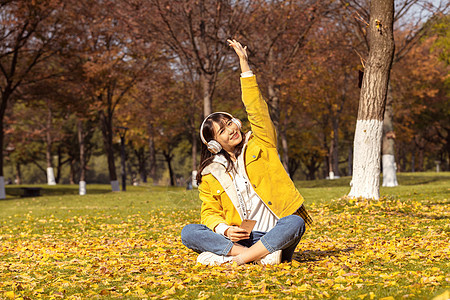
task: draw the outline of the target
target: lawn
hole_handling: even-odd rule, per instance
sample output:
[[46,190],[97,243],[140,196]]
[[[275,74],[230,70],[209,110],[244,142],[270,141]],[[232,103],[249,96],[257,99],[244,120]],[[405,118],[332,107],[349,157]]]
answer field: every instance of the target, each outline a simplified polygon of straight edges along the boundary
[[274,266],[247,265],[238,267],[232,265],[211,267],[196,264],[196,254],[181,245],[180,232],[185,223],[199,223],[200,201],[196,190],[150,186],[129,187],[127,192],[111,193],[106,185],[88,185],[88,195],[78,196],[77,186],[43,186],[43,196],[34,198],[19,198],[17,186],[7,187],[8,198],[0,201],[0,299],[71,299],[104,298],[141,299],[145,298],[228,299],[258,298],[263,299],[322,298],[345,299],[429,299],[441,295],[440,300],[449,298],[450,283],[449,246],[450,242],[449,207],[450,173],[399,174],[399,187],[381,189],[382,199],[377,201],[347,199],[342,197],[349,191],[349,178],[296,182],[314,219],[314,225],[308,229],[299,245],[293,262]]

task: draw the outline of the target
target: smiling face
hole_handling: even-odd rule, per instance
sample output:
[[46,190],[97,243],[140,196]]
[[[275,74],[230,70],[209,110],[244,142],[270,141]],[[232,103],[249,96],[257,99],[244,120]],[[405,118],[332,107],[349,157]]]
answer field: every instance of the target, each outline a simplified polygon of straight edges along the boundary
[[242,140],[242,136],[239,127],[230,119],[222,119],[220,123],[216,122],[213,122],[214,134],[214,139],[221,144],[222,148],[229,153],[233,153],[235,148]]

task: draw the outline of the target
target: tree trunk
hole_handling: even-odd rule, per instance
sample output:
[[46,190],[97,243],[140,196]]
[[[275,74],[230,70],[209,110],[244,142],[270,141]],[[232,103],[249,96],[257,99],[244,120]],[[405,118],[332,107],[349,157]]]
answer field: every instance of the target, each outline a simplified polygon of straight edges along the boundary
[[198,184],[196,179],[197,173],[197,153],[198,143],[197,145],[198,134],[196,130],[193,130],[192,133],[192,166],[191,181],[192,187],[198,187]]
[[278,92],[274,82],[271,79],[268,84],[268,94],[269,98],[268,100],[270,107],[270,115],[275,127],[277,131],[279,131],[280,123],[280,118],[279,101]]
[[204,116],[205,118],[212,113],[212,96],[214,88],[214,82],[213,75],[202,72],[200,76],[202,87],[203,104],[204,110]]
[[312,164],[308,163],[309,164],[305,164],[306,170],[302,172],[306,175],[306,179],[309,180],[313,180],[315,177],[315,171],[317,171],[313,168],[314,166]]
[[282,150],[282,162],[285,169],[289,176],[291,176],[289,168],[288,144],[286,132],[285,127],[284,128],[280,130],[280,135]]
[[138,160],[138,169],[140,180],[141,182],[146,183],[147,181],[146,161],[145,152],[144,147],[140,147],[138,150],[134,150],[136,156]]
[[[3,150],[4,142],[4,117],[7,105],[7,103],[9,96],[7,90],[2,93],[2,101],[0,107],[0,199],[4,199],[6,198],[6,194],[4,180],[4,174],[3,170],[4,160]],[[8,88],[7,86],[6,89]]]
[[171,163],[173,157],[170,153],[170,152],[163,151],[163,154],[166,160],[169,172],[170,180],[170,184],[171,186],[175,186],[175,181],[173,169]]
[[332,143],[330,148],[330,152],[328,153],[328,157],[327,157],[329,169],[328,172],[328,179],[332,180],[335,179],[334,167],[333,160],[333,143]]
[[329,173],[329,156],[325,156],[323,160],[322,177],[326,179],[327,177],[328,179]]
[[406,172],[407,166],[406,168],[407,160],[407,155],[406,151],[402,150],[400,151],[399,152],[400,164],[400,168],[399,172]]
[[295,159],[291,158],[290,160],[289,158],[289,166],[290,174],[289,174],[291,178],[294,178],[295,174],[298,169],[298,168],[300,165],[300,160]]
[[348,156],[348,175],[351,176],[352,176],[353,164],[353,149],[350,145],[349,147]]
[[279,100],[278,93],[278,89],[275,85],[274,81],[269,80],[268,87],[268,97],[269,95],[268,103],[270,107],[270,114],[276,130],[279,135],[279,142],[281,143],[282,153],[281,160],[284,167],[287,173],[289,174],[288,155],[288,146],[287,137],[283,129],[281,129],[280,118],[281,118],[280,113]]
[[153,184],[156,184],[157,178],[156,179],[157,174],[156,169],[156,155],[155,144],[153,138],[153,129],[151,125],[149,123],[148,127],[149,137],[149,174],[153,181]]
[[398,185],[396,174],[395,154],[395,134],[393,128],[393,103],[392,88],[389,82],[386,100],[386,107],[384,115],[383,126],[382,151],[382,160],[383,178],[383,182],[382,186],[389,187],[394,187]]
[[312,164],[307,167],[308,172],[307,173],[307,179],[310,180],[315,180],[316,178],[315,173],[316,173],[318,169],[319,168]]
[[328,147],[327,139],[325,133],[323,136],[323,150],[324,148],[327,152],[327,156],[324,157],[323,162],[324,167],[323,168],[323,178],[329,178],[330,164],[330,155],[329,157],[330,150]]
[[20,185],[22,184],[22,176],[21,172],[20,163],[17,163],[16,161],[15,166],[15,172],[16,170],[15,179],[15,184]]
[[75,184],[76,165],[76,161],[74,157],[72,157],[71,159],[70,157],[69,164],[70,169],[69,172],[69,184]]
[[369,43],[369,57],[366,65],[361,89],[358,113],[354,142],[354,158],[352,184],[350,192],[348,196],[354,198],[362,197],[365,198],[379,199],[380,158],[384,111],[387,91],[394,50],[393,26],[394,4],[394,0],[372,0],[370,3],[370,18],[368,31]]
[[62,162],[62,158],[61,147],[58,147],[57,156],[57,166],[56,170],[55,183],[59,183],[60,181],[61,176]]
[[424,170],[424,166],[423,168],[424,162],[424,150],[421,148],[419,148],[418,163],[418,170],[419,172],[423,172]]
[[197,132],[195,131],[193,131],[192,138],[192,170],[196,170],[197,168],[197,151],[198,146],[197,141]]
[[46,131],[46,152],[47,174],[47,184],[50,185],[56,185],[56,184],[53,167],[52,162],[52,156],[51,152],[52,144],[51,130],[52,124],[52,112],[50,108],[48,108],[47,122]]
[[[281,158],[282,163],[287,173],[289,174],[288,151],[288,143],[286,134],[282,128],[281,119],[281,115],[280,100],[279,95],[280,93],[279,88],[276,84],[275,78],[270,77],[268,80],[268,103],[270,107],[270,115],[273,122],[276,130],[279,135],[279,140],[283,152]],[[275,60],[273,52],[273,48],[270,48],[268,55],[268,64],[270,69],[268,73],[271,74],[276,74],[274,68]]]
[[417,150],[417,171],[419,172],[423,172],[424,170],[424,150],[426,141],[422,138],[420,136],[416,136],[414,139],[415,145],[416,145],[415,149]]
[[122,133],[124,134],[120,136],[121,146],[121,173],[122,187],[122,191],[126,191],[126,180],[127,176],[126,167],[126,161],[125,142],[125,133]]
[[119,184],[117,177],[114,157],[113,146],[113,138],[112,119],[111,115],[106,116],[104,111],[99,111],[99,114],[103,139],[104,145],[104,149],[107,156],[109,174],[112,190],[113,192],[120,191]]
[[83,129],[83,124],[82,120],[78,119],[77,123],[78,135],[79,148],[80,156],[80,170],[79,191],[79,195],[85,195],[86,193],[86,150],[85,137],[86,135]]
[[329,176],[330,180],[340,176],[339,169],[339,161],[338,140],[338,132],[339,122],[338,118],[334,116],[332,119],[332,134],[330,152],[329,156],[330,160],[329,165],[330,169]]

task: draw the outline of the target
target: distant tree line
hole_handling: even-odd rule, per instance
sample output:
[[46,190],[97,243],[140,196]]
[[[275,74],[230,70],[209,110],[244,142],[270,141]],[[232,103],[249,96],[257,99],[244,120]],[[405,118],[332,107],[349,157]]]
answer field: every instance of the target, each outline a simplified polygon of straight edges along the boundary
[[[92,182],[107,180],[114,187],[118,180],[119,127],[126,127],[128,180],[159,183],[165,173],[170,184],[183,184],[197,167],[200,142],[198,130],[203,117],[214,111],[227,111],[244,121],[244,128],[249,129],[240,95],[238,66],[225,39],[235,38],[248,46],[251,64],[267,102],[278,133],[280,158],[292,179],[310,179],[351,175],[353,147],[361,79],[369,50],[366,27],[370,14],[367,1],[267,1],[113,0],[11,0],[0,2],[0,85],[1,93],[0,116],[0,177],[3,181],[5,164],[11,165],[16,183],[23,183],[22,171],[32,166],[50,181],[61,182],[62,169],[69,169],[67,182],[86,181],[90,171]],[[434,1],[402,0],[396,2],[394,26],[396,47],[384,120],[383,155],[393,155],[398,172],[432,170],[439,162],[441,170],[449,170],[450,143],[449,100],[449,28],[448,3],[437,5]],[[108,178],[100,180],[93,172],[92,157],[104,156]]]

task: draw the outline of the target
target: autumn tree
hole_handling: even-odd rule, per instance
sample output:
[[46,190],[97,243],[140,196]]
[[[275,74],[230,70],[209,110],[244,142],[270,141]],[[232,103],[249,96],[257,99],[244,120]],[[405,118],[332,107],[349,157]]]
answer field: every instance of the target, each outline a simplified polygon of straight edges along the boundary
[[36,121],[40,121],[39,117],[36,120],[36,113],[35,109],[31,109],[23,102],[17,102],[13,101],[10,106],[4,120],[5,144],[5,151],[7,155],[6,160],[12,164],[14,171],[15,183],[20,184],[24,183],[22,176],[22,167],[29,164],[35,164],[42,173],[42,177],[45,178],[46,174],[46,170],[39,162],[46,159],[42,156],[45,151],[45,146],[42,140],[42,136],[44,135],[44,126],[36,126]]
[[150,48],[152,43],[132,36],[133,32],[129,31],[126,22],[117,11],[123,8],[114,1],[97,2],[79,1],[73,13],[82,16],[73,26],[73,31],[79,33],[70,45],[81,63],[83,72],[79,82],[85,87],[85,93],[89,95],[90,101],[89,109],[95,110],[98,114],[104,145],[105,153],[107,157],[111,186],[113,191],[119,191],[119,186],[117,178],[113,147],[114,127],[122,124],[114,124],[116,110],[119,103],[124,100],[126,95],[142,76],[149,64],[158,53]]
[[175,185],[175,177],[176,171],[173,166],[174,149],[179,146],[181,140],[189,139],[191,130],[189,126],[191,117],[189,113],[191,97],[186,97],[183,81],[178,81],[179,77],[174,76],[168,60],[163,60],[155,63],[155,68],[149,68],[148,75],[131,90],[127,105],[119,105],[120,111],[117,115],[118,119],[129,128],[129,133],[130,146],[138,161],[138,170],[142,181],[144,181],[147,166],[151,178],[156,182],[158,173],[156,155],[157,153],[164,158],[169,174],[170,185]]
[[[64,13],[64,1],[53,0],[43,1],[26,1],[12,1],[4,2],[0,8],[0,72],[1,76],[0,85],[1,98],[0,109],[0,149],[4,148],[3,144],[4,138],[3,122],[7,106],[11,98],[18,89],[29,82],[38,80],[49,76],[49,74],[32,74],[36,66],[44,62],[55,54],[59,48],[56,44],[61,33],[61,24]],[[5,198],[3,171],[3,152],[0,152],[0,199]]]
[[298,69],[302,67],[302,62],[307,58],[301,52],[314,25],[319,22],[321,18],[329,13],[333,2],[311,1],[258,1],[258,6],[246,21],[251,25],[241,32],[243,38],[242,43],[248,45],[250,53],[250,62],[254,67],[259,77],[263,92],[267,95],[268,104],[270,108],[271,116],[278,133],[280,147],[281,159],[285,168],[289,172],[289,156],[287,134],[287,127],[290,122],[286,112],[290,109],[284,96],[290,77],[295,75]]
[[[161,149],[160,135],[171,128],[166,128],[163,124],[169,119],[174,123],[185,127],[188,122],[189,115],[184,113],[186,105],[183,95],[180,93],[175,94],[177,90],[175,81],[172,73],[169,67],[168,61],[162,60],[155,63],[153,67],[149,68],[147,75],[144,79],[137,83],[135,87],[130,91],[126,104],[119,104],[119,109],[117,115],[118,120],[129,129],[128,137],[129,143],[138,161],[138,171],[142,182],[146,182],[148,173],[153,181],[157,182],[157,166],[156,155]],[[181,108],[183,113],[174,113]]]
[[442,168],[448,169],[448,159],[450,155],[449,139],[450,131],[448,116],[450,102],[448,97],[449,85],[449,65],[440,59],[442,52],[434,48],[435,41],[442,37],[442,33],[436,32],[422,39],[393,69],[392,85],[394,89],[393,95],[399,100],[395,103],[395,117],[398,122],[399,134],[397,138],[398,145],[396,154],[399,159],[398,168],[402,171],[408,170],[413,171],[423,171],[435,166],[435,162],[443,163]]
[[[432,18],[447,10],[449,4],[444,1],[410,0],[403,0],[395,3],[394,23],[396,35],[404,37],[396,40],[396,49],[393,60],[393,64],[398,63],[418,42],[431,29],[427,22],[424,22],[424,18]],[[396,135],[394,129],[393,117],[394,115],[393,107],[394,99],[392,95],[392,87],[389,85],[387,95],[385,111],[383,121],[382,155],[383,177],[383,186],[398,186],[396,174],[395,158],[394,156]],[[348,13],[346,22],[341,23],[350,28],[359,41],[354,47],[363,61],[368,57],[369,47],[368,31],[366,29],[366,24],[370,17],[369,1],[346,1],[340,0]]]
[[[359,60],[352,48],[354,39],[351,33],[347,31],[340,20],[338,11],[328,17],[322,19],[319,26],[320,30],[314,30],[311,34],[311,42],[307,44],[304,50],[308,57],[297,74],[297,87],[301,101],[296,108],[302,115],[291,119],[297,120],[296,128],[302,128],[302,130],[312,130],[316,133],[314,139],[320,139],[320,152],[325,154],[322,160],[324,167],[324,176],[332,179],[341,175],[340,163],[348,160],[349,146],[348,137],[353,135],[354,117],[357,99],[358,67]],[[314,164],[307,169],[313,170],[312,166],[317,165],[316,161],[318,152],[314,149],[311,153]],[[317,147],[317,143],[310,143],[304,139],[298,139],[306,146]],[[291,82],[289,90],[296,82]],[[306,162],[311,160],[302,160]]]
[[79,189],[79,194],[84,196],[87,192],[87,179],[88,163],[91,155],[97,145],[93,141],[93,136],[98,127],[99,120],[98,105],[92,98],[93,88],[89,79],[89,75],[86,71],[86,56],[85,49],[80,49],[76,40],[71,40],[64,52],[60,54],[61,65],[65,71],[58,79],[61,84],[59,88],[61,96],[61,102],[70,113],[68,120],[71,124],[68,129],[71,133],[67,138],[72,140],[72,148],[66,148],[70,159],[70,176],[69,181],[75,183],[78,179]]
[[[69,76],[57,76],[29,84],[17,93],[9,118],[16,121],[8,125],[7,129],[9,133],[8,145],[14,147],[16,154],[20,148],[30,148],[30,143],[26,140],[41,144],[43,152],[32,146],[34,153],[32,163],[42,170],[47,177],[48,184],[60,182],[63,165],[70,165],[70,183],[74,183],[75,177],[74,171],[78,156],[75,125],[74,121],[76,104],[80,104],[79,100],[80,94],[74,95],[70,89],[70,83],[64,79]],[[51,60],[51,65],[59,66],[57,56]],[[26,150],[22,149],[22,156],[27,157]],[[44,71],[40,66],[36,70]],[[25,135],[25,141],[20,141]],[[45,166],[40,166],[43,160]],[[18,156],[14,154],[15,159]]]
[[[35,67],[35,72],[42,74],[54,74],[50,77],[39,81],[35,83],[31,82],[25,86],[17,93],[18,101],[26,103],[27,109],[31,110],[35,113],[31,118],[34,122],[31,127],[41,129],[43,134],[40,139],[45,146],[45,167],[48,185],[54,185],[59,182],[59,177],[62,163],[58,144],[63,139],[64,133],[62,128],[68,113],[65,99],[67,96],[64,92],[64,85],[61,85],[61,78],[60,74],[64,72],[58,61],[58,55],[55,55],[44,64]],[[56,169],[53,159],[56,153],[58,159]]]
[[185,0],[170,1],[166,0],[154,0],[150,1],[133,1],[134,10],[130,10],[136,23],[136,28],[145,39],[155,39],[161,42],[167,55],[175,58],[172,63],[174,74],[184,74],[186,87],[193,89],[186,94],[191,100],[189,107],[190,117],[188,125],[191,129],[193,164],[196,170],[196,160],[198,136],[198,127],[201,121],[197,114],[202,111],[197,106],[203,107],[203,116],[209,115],[213,110],[213,98],[219,74],[226,63],[229,50],[226,40],[235,37],[239,30],[248,23],[248,13],[254,4],[247,1],[235,1],[223,0],[217,1],[203,0],[199,1]]
[[176,1],[153,0],[154,8],[157,12],[155,22],[152,27],[155,31],[160,33],[160,37],[166,44],[169,50],[176,55],[180,62],[182,68],[193,70],[201,85],[203,104],[203,115],[207,117],[212,111],[212,99],[218,74],[223,68],[229,49],[226,39],[236,36],[236,33],[245,25],[250,3],[243,1],[230,1],[226,0],[216,1],[203,0],[199,1],[182,0]]
[[354,156],[352,185],[349,196],[356,198],[361,197],[368,198],[379,199],[380,156],[384,111],[387,91],[394,50],[393,22],[394,20],[394,1],[372,0],[370,3],[370,17],[368,31],[369,56],[366,64],[362,83],[354,141]]

